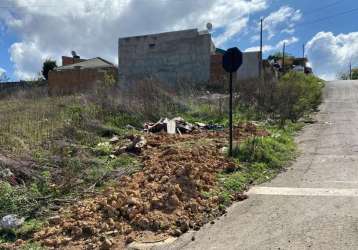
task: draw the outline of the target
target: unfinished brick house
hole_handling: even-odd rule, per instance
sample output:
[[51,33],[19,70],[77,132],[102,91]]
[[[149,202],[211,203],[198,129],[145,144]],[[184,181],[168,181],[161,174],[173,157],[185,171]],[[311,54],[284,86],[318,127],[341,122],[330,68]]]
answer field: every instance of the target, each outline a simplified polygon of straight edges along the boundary
[[78,57],[70,57],[62,56],[62,66],[55,69],[49,72],[48,86],[49,88],[49,94],[56,95],[70,94],[76,92],[84,92],[92,89],[99,85],[104,83],[105,75],[110,75],[117,79],[117,67],[113,64],[99,57],[94,58],[90,59],[82,59]]
[[[120,81],[127,82],[151,78],[173,85],[179,82],[187,81],[206,84],[212,82],[222,81],[223,77],[227,75],[222,68],[222,62],[223,50],[216,49],[210,33],[207,31],[199,31],[195,29],[186,30],[147,35],[130,37],[120,38],[118,44],[118,56],[119,60],[118,65],[119,77]],[[238,73],[240,79],[257,78],[259,74],[259,66],[260,52],[244,53],[244,61],[242,66]]]

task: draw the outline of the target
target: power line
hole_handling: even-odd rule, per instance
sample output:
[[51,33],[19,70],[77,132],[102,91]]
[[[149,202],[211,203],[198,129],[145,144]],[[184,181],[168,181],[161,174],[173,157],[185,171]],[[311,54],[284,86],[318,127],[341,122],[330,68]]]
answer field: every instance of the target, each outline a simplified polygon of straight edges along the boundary
[[346,11],[334,14],[335,15],[328,16],[321,18],[308,22],[299,23],[298,25],[306,25],[313,24],[327,20],[331,19],[332,18],[345,15],[358,11],[358,8],[356,8]]
[[334,6],[338,4],[340,4],[344,1],[346,0],[338,0],[340,1],[336,1],[327,5],[322,6],[319,8],[314,9],[307,12],[303,12],[305,16],[306,15],[309,15],[314,13],[319,12],[323,10],[327,9]]
[[[63,4],[58,4],[53,2],[50,4],[49,5],[48,2],[44,4],[36,4],[18,5],[1,5],[0,3],[0,9],[19,9],[23,8],[40,7],[59,7],[65,5],[62,3]],[[127,0],[116,3],[119,5],[125,5],[130,2]],[[159,1],[164,2],[168,0],[156,0]]]

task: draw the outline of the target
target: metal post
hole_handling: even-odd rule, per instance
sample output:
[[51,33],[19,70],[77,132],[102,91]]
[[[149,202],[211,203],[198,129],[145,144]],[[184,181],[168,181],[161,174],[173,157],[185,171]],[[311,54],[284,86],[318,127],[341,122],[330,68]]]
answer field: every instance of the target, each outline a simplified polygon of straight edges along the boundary
[[285,46],[286,46],[284,42],[283,46],[282,61],[282,69],[284,75],[285,72]]
[[232,73],[230,73],[230,82],[229,87],[230,97],[229,104],[229,127],[230,131],[229,140],[229,156],[232,156],[233,142],[233,114],[232,110],[233,106],[233,86],[232,77]]
[[260,78],[262,75],[262,67],[263,51],[263,20],[261,17],[260,24],[260,58],[259,73]]
[[350,60],[350,67],[349,65],[350,70],[349,68],[349,75],[351,81],[352,79],[352,64]]

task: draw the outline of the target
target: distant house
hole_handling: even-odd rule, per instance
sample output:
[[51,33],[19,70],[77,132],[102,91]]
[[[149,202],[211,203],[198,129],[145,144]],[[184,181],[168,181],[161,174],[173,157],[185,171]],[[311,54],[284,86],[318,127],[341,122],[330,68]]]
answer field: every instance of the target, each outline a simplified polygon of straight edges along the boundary
[[[311,74],[312,72],[312,68],[308,66],[309,64],[308,58],[304,57],[287,57],[284,62],[285,64],[285,72],[289,71],[290,70],[297,72],[301,72],[307,74]],[[281,71],[283,62],[281,58],[280,60],[279,58],[278,63],[280,65]]]
[[114,64],[99,57],[94,58],[90,59],[82,59],[77,56],[75,57],[70,57],[62,56],[62,66],[56,68],[52,71],[49,72],[48,86],[50,94],[70,94],[76,92],[84,92],[89,90],[104,83],[105,77],[106,74],[110,74],[115,78],[117,78],[117,68]]
[[[207,83],[213,81],[219,81],[223,76],[227,75],[222,68],[222,57],[225,50],[216,49],[210,33],[207,31],[199,31],[195,29],[184,30],[155,34],[120,38],[118,44],[118,61],[119,79],[123,82],[129,82],[148,78],[152,78],[172,85],[178,83],[187,81],[197,83]],[[244,53],[244,62],[238,74],[240,79],[257,78],[259,73],[259,52]]]

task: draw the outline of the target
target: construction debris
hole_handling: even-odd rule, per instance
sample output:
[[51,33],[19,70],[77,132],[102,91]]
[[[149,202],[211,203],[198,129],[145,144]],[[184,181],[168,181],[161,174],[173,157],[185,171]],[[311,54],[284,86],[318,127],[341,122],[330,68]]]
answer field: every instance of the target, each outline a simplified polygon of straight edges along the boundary
[[14,229],[19,227],[23,224],[25,219],[23,218],[19,218],[17,215],[11,214],[3,217],[0,222],[0,228],[5,229]]
[[139,154],[144,146],[148,143],[147,142],[144,136],[129,136],[125,145],[121,146],[116,146],[113,152],[114,155],[118,155],[126,152],[131,153]]
[[113,144],[118,142],[120,140],[118,136],[116,135],[115,135],[108,141]]
[[178,117],[171,119],[165,118],[160,119],[157,123],[145,123],[144,126],[144,130],[145,132],[149,132],[156,133],[164,131],[168,133],[168,134],[183,133],[188,133],[192,132],[195,128],[191,123],[186,122],[183,118],[179,117]]
[[199,122],[195,122],[195,124],[190,124],[192,123],[187,122],[181,117],[177,117],[172,119],[165,118],[160,119],[158,122],[154,123],[145,123],[144,126],[144,131],[146,132],[157,133],[164,131],[168,133],[169,134],[173,134],[177,133],[181,134],[190,133],[196,130],[223,130],[224,126],[216,124],[207,124]]

